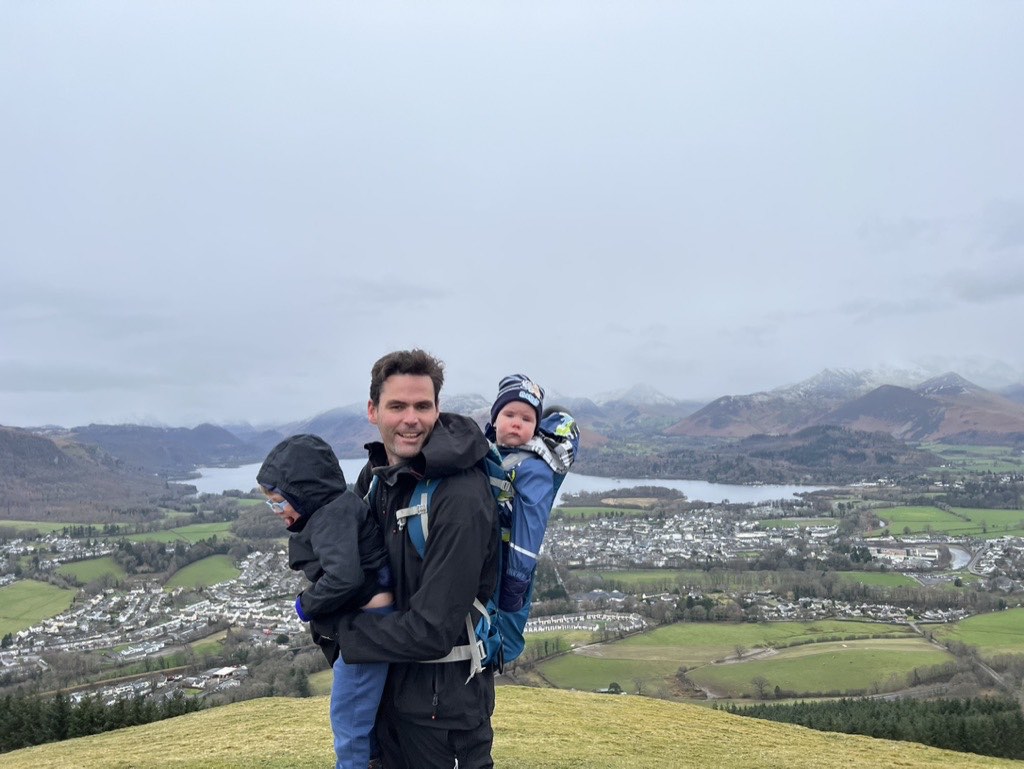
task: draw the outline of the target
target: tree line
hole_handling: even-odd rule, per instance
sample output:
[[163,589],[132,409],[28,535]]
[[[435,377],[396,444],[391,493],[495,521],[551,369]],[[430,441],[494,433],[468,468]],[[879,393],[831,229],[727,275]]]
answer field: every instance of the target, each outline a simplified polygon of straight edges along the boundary
[[1018,702],[1011,698],[971,698],[928,701],[905,699],[891,701],[862,698],[824,702],[739,706],[731,705],[724,708],[730,713],[786,723],[797,724],[817,730],[861,734],[878,738],[911,741],[946,749],[1014,759],[1024,759],[1024,715]]
[[149,723],[199,710],[203,705],[199,699],[186,697],[179,693],[159,701],[143,696],[119,699],[109,704],[102,702],[98,695],[87,696],[76,702],[61,691],[48,700],[23,694],[8,694],[0,699],[0,753],[30,746],[95,734],[129,726]]

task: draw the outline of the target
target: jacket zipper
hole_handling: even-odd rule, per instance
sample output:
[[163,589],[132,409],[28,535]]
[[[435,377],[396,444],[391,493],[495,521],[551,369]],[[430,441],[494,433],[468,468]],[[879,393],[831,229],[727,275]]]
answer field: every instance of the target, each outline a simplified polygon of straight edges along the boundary
[[437,684],[437,680],[438,672],[436,668],[440,666],[434,666],[432,677],[432,707],[431,720],[436,720],[437,716],[438,697]]

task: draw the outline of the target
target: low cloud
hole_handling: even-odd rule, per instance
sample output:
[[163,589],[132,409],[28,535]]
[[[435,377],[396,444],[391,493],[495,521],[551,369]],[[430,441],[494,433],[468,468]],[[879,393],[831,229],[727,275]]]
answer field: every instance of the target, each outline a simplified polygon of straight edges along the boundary
[[909,216],[891,219],[875,218],[862,223],[857,232],[858,237],[868,250],[878,253],[889,253],[903,251],[922,243],[929,244],[937,242],[949,230],[949,224],[940,219]]

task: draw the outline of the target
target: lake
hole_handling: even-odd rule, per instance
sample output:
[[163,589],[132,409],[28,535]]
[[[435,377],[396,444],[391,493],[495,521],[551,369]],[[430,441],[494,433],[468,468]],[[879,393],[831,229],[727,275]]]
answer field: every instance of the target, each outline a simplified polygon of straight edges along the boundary
[[[688,499],[717,503],[727,500],[734,503],[753,504],[774,500],[794,498],[798,493],[817,490],[822,487],[791,485],[742,485],[718,484],[694,480],[607,478],[570,473],[563,483],[560,493],[598,492],[637,486],[659,486],[682,491]],[[255,478],[260,462],[233,468],[214,467],[198,469],[200,478],[182,482],[195,486],[198,492],[218,494],[226,490],[234,489],[248,491],[256,486]],[[341,459],[340,463],[347,480],[354,482],[365,462],[358,459]]]

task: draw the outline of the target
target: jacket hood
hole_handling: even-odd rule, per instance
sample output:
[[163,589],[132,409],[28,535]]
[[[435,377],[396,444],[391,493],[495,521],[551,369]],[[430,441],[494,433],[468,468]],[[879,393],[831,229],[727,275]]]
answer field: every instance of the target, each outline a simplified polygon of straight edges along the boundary
[[475,466],[489,451],[489,445],[478,424],[468,417],[448,412],[441,412],[421,453],[407,462],[393,466],[387,466],[387,456],[383,444],[378,441],[366,444],[374,473],[391,479],[410,471],[418,477],[437,478],[452,475]]
[[425,463],[425,477],[440,477],[453,474],[472,467],[489,452],[489,445],[478,424],[470,418],[458,414],[442,412],[422,450]]
[[347,485],[337,457],[329,445],[320,437],[309,434],[299,434],[285,439],[271,450],[257,474],[257,481],[261,486],[278,491],[304,519],[345,492]]

